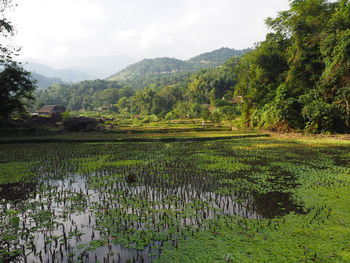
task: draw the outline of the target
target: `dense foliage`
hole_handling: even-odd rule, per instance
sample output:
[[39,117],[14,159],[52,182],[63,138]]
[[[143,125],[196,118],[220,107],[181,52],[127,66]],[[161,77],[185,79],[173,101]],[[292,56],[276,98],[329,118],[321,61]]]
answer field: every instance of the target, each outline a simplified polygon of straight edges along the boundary
[[[239,116],[243,126],[286,131],[292,130],[314,132],[350,132],[350,2],[346,0],[331,2],[324,0],[295,0],[290,2],[290,9],[279,13],[278,17],[265,19],[270,31],[265,40],[258,44],[254,50],[237,50],[225,48],[202,54],[187,61],[165,58],[144,60],[131,66],[111,77],[120,81],[114,84],[118,89],[127,86],[130,92],[126,95],[105,96],[109,91],[103,91],[108,83],[102,81],[84,82],[71,86],[57,86],[38,93],[39,103],[65,104],[71,110],[95,110],[106,103],[115,105],[114,110],[120,113],[137,114],[154,114],[168,119],[200,117],[217,121],[224,119],[231,120]],[[83,86],[93,86],[100,83],[105,83],[93,89],[77,88]],[[59,99],[66,90],[70,95]],[[240,95],[242,106],[235,100]],[[230,56],[224,64],[221,63]]]
[[348,132],[350,128],[350,113],[349,109],[350,97],[350,5],[349,0],[343,0],[332,3],[324,0],[296,0],[291,2],[290,10],[281,13],[274,19],[269,18],[265,21],[272,31],[266,38],[254,51],[244,57],[237,69],[238,81],[237,92],[245,97],[243,118],[247,126],[257,126],[266,128],[307,130],[313,132]]
[[234,56],[241,56],[250,51],[252,49],[235,50],[236,49],[224,48],[225,47],[218,49],[211,52],[207,52],[194,57],[188,60],[192,63],[197,62],[204,62],[221,63],[221,64],[225,62],[230,58]]
[[211,68],[219,66],[225,63],[227,59],[228,59],[234,56],[240,56],[250,51],[250,49],[238,50],[227,48],[221,48],[216,50],[209,52],[204,53],[185,61],[173,58],[169,58],[165,57],[163,58],[145,59],[137,63],[133,64],[129,66],[123,70],[111,76],[109,80],[130,80],[158,75],[169,74],[177,74],[180,72],[195,72],[202,69]]
[[0,73],[0,124],[4,123],[8,121],[12,113],[17,112],[21,113],[25,112],[24,103],[25,105],[25,100],[32,100],[33,98],[32,93],[34,89],[33,83],[29,72],[25,72],[21,67],[14,63],[15,64],[7,65]]
[[116,82],[100,80],[95,80],[93,81],[84,81],[79,83],[62,85],[58,84],[54,84],[47,89],[39,90],[36,95],[37,99],[37,107],[41,107],[44,104],[58,104],[66,106],[71,110],[81,110],[79,109],[93,110],[105,104],[114,104],[122,96],[131,94],[132,92],[129,88],[125,87],[124,88]]
[[[142,78],[136,78],[126,81],[108,81],[102,80],[86,81],[70,85],[53,85],[47,89],[37,91],[37,103],[36,108],[40,107],[44,104],[58,104],[65,105],[70,111],[85,110],[97,110],[104,106],[109,110],[115,111],[124,115],[157,115],[160,117],[169,119],[178,118],[186,118],[201,117],[218,121],[224,118],[231,119],[238,115],[237,107],[233,107],[230,101],[233,94],[233,88],[236,84],[236,78],[233,70],[239,58],[233,57],[222,66],[218,68],[212,68],[203,70],[197,73],[180,72],[169,74],[147,75]],[[143,89],[137,88],[143,85]]]
[[128,79],[139,76],[143,76],[151,74],[161,74],[174,72],[179,71],[192,71],[192,66],[188,63],[179,59],[171,58],[163,57],[165,58],[145,59],[137,63],[131,65],[114,75],[109,78],[111,80],[123,80]]
[[13,61],[13,57],[17,55],[18,50],[11,45],[5,43],[10,43],[9,39],[14,35],[14,28],[10,21],[8,21],[5,14],[7,9],[12,6],[12,0],[1,0],[0,3],[0,126],[8,122],[8,121],[14,113],[23,113],[25,110],[24,105],[25,101],[33,99],[32,94],[35,88],[33,81],[29,73],[24,70],[21,65]]

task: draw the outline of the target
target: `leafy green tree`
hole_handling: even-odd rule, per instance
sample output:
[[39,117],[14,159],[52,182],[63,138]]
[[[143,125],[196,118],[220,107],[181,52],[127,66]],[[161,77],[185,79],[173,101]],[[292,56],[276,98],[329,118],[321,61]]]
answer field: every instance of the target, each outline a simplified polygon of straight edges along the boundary
[[272,31],[267,35],[266,40],[260,43],[255,50],[242,58],[237,68],[238,83],[235,93],[243,96],[244,100],[242,117],[247,126],[258,126],[271,129],[306,129],[312,132],[345,132],[350,130],[349,92],[350,30],[350,9],[348,0],[329,2],[325,0],[293,0],[290,5],[290,9],[279,13],[278,17],[274,19],[270,18],[265,21]]
[[0,57],[0,64],[2,67],[7,65],[8,64],[12,64],[13,60],[13,56],[17,54],[18,50],[10,45],[3,44],[9,42],[4,40],[8,39],[14,35],[14,28],[10,21],[5,17],[5,13],[8,8],[12,7],[13,3],[12,4],[12,0],[1,0],[0,3]]
[[323,94],[323,102],[333,104],[334,111],[341,117],[333,120],[332,129],[341,128],[346,130],[350,130],[350,2],[347,0],[341,0],[338,7],[329,20],[320,45],[320,49],[325,68],[319,83],[319,93]]
[[178,101],[175,106],[173,110],[174,114],[178,117],[184,119],[185,119],[193,117],[192,107],[192,103],[189,101]]
[[200,116],[202,119],[206,121],[210,119],[210,114],[211,114],[208,108],[206,107],[202,107],[201,109]]
[[12,113],[16,112],[24,112],[25,110],[24,104],[26,100],[33,100],[32,94],[35,88],[29,72],[26,72],[15,63],[11,65],[7,65],[0,73],[0,122],[4,123],[10,119]]
[[94,103],[95,108],[105,105],[111,105],[116,103],[120,97],[120,94],[118,89],[112,88],[108,88],[99,92],[95,93],[94,98]]
[[130,103],[128,98],[126,97],[121,97],[118,101],[117,105],[116,103],[117,110],[118,108],[119,113],[126,113],[130,111]]
[[6,9],[12,4],[12,0],[1,0],[0,5],[0,70],[0,124],[7,122],[14,112],[25,112],[25,104],[26,100],[33,100],[32,92],[33,92],[35,88],[33,79],[31,78],[30,73],[25,71],[20,65],[12,60],[18,50],[8,45],[4,45],[6,39],[14,35],[14,29],[10,22],[6,19],[5,14]]
[[[269,34],[264,42],[260,43],[258,47],[252,52],[243,57],[236,69],[238,81],[235,92],[244,97],[243,113],[242,113],[245,120],[246,126],[264,125],[258,116],[260,115],[259,110],[275,98],[277,89],[285,80],[286,73],[288,69],[288,64],[286,56],[285,58],[286,48],[286,44],[281,35]],[[280,116],[277,120],[275,116],[271,116],[275,123],[280,122]]]

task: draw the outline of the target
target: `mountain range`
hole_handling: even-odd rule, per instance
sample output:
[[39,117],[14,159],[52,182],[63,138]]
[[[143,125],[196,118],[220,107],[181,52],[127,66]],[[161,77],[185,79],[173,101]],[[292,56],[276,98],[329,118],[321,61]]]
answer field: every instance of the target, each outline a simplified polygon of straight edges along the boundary
[[240,56],[250,51],[250,49],[238,50],[233,49],[229,48],[222,48],[209,52],[204,53],[187,60],[180,60],[175,58],[171,58],[165,57],[161,58],[145,59],[129,66],[113,75],[111,75],[107,80],[128,80],[132,79],[151,75],[168,74],[179,72],[193,72],[198,71],[202,69],[220,66],[222,64],[231,57],[236,56]]
[[31,72],[32,77],[36,80],[36,85],[39,89],[43,89],[47,88],[56,83],[59,84],[68,84],[62,80],[63,79],[52,77],[52,78],[44,76],[35,72]]
[[[36,61],[28,61],[23,64],[24,68],[32,73],[33,78],[37,80],[37,86],[40,88],[46,88],[50,86],[54,83],[59,83],[59,84],[80,82],[86,80],[101,79],[105,79],[113,81],[135,81],[143,85],[142,79],[145,77],[150,78],[159,78],[163,75],[182,74],[195,72],[200,70],[219,66],[232,56],[240,56],[250,51],[251,49],[238,50],[229,48],[221,48],[216,50],[204,53],[186,60],[165,57],[161,58],[146,59],[132,64],[135,60],[129,57],[124,56],[98,57],[91,57],[80,59],[72,59],[68,61],[55,62],[49,66],[43,63]],[[67,66],[65,69],[63,66]]]
[[54,68],[44,64],[36,62],[30,61],[29,61],[27,62],[22,63],[23,66],[26,70],[37,74],[33,74],[33,77],[40,77],[40,75],[47,78],[54,80],[61,79],[61,81],[69,83],[79,82],[85,80],[91,80],[96,78],[86,73],[73,69],[66,68],[60,69]]

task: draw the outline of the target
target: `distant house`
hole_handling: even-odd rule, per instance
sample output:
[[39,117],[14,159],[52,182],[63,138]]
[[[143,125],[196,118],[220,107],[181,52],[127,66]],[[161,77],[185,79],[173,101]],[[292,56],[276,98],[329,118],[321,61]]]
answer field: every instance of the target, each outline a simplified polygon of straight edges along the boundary
[[43,107],[38,110],[38,115],[41,116],[47,116],[55,118],[59,116],[61,113],[65,112],[65,107],[61,106],[53,105],[44,105]]
[[244,101],[242,96],[234,96],[230,102],[234,104],[242,104]]
[[107,111],[112,109],[114,105],[112,104],[104,104],[104,105],[98,108],[97,107],[97,111]]
[[241,96],[233,96],[233,98],[231,94],[227,94],[222,97],[222,101],[232,104],[243,104],[244,102],[243,97]]

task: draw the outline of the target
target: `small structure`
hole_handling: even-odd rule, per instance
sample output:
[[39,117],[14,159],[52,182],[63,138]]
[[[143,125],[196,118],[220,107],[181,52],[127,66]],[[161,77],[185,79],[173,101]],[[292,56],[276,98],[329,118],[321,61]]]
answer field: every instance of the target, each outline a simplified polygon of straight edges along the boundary
[[114,106],[113,104],[106,104],[102,105],[102,106],[97,108],[97,111],[101,111],[99,112],[103,111],[107,111],[111,110]]
[[234,96],[232,100],[231,99],[231,103],[236,104],[242,104],[244,101],[242,96]]
[[55,120],[56,121],[61,121],[61,114],[66,110],[64,106],[50,105],[45,105],[38,110],[38,115],[41,116],[47,116]]
[[227,94],[223,96],[221,100],[228,103],[233,104],[243,104],[244,102],[244,100],[242,96],[234,96],[231,94]]
[[52,117],[52,115],[59,114],[65,112],[65,108],[63,106],[51,105],[45,105],[38,110],[38,115],[41,116],[48,116]]

